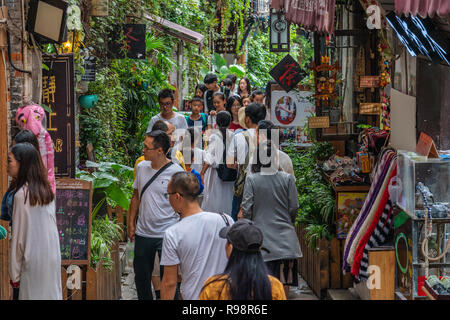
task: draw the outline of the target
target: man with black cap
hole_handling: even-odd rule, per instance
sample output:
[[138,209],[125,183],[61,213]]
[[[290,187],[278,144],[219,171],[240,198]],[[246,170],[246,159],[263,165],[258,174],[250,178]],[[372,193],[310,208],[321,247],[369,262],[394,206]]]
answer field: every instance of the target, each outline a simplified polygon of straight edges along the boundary
[[179,172],[174,174],[168,185],[166,196],[175,212],[181,216],[180,221],[167,229],[164,236],[161,263],[164,267],[164,275],[162,280],[161,293],[162,300],[173,299],[176,287],[177,275],[177,269],[180,268],[182,280],[181,287],[181,293],[184,300],[194,300],[198,299],[203,284],[208,277],[223,271],[227,263],[227,258],[223,249],[226,241],[218,236],[218,232],[225,226],[234,224],[232,218],[225,214],[205,212],[200,208],[198,200],[200,188],[199,181],[194,174],[187,172]]
[[247,219],[241,219],[231,226],[225,227],[220,230],[219,235],[222,238],[227,239],[225,250],[229,260],[224,272],[218,275],[213,276],[206,281],[199,298],[201,300],[286,300],[283,286],[279,280],[269,274],[268,270],[262,258],[261,250],[269,251],[263,247],[263,234],[259,228],[251,221]]

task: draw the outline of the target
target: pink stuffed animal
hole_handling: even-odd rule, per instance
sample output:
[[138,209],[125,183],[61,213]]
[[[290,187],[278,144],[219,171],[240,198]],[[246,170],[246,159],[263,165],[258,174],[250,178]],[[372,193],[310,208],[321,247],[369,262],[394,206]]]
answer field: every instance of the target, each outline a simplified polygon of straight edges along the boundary
[[45,122],[46,116],[43,108],[40,105],[34,104],[32,105],[28,105],[18,109],[16,115],[16,121],[20,128],[29,130],[33,132],[37,138],[39,143],[40,151],[43,162],[47,169],[48,173],[48,179],[55,194],[56,188],[54,170],[54,154],[53,143],[50,135],[45,128]]

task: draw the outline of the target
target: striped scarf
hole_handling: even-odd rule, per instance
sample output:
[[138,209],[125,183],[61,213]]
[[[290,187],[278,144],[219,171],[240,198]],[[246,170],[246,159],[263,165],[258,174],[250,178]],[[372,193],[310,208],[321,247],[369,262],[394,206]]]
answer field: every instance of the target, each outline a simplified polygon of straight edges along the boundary
[[378,247],[384,244],[392,226],[393,219],[392,208],[393,210],[392,204],[389,199],[377,225],[369,240],[364,249],[363,256],[361,263],[359,274],[360,281],[367,280],[369,276],[368,271],[369,263],[369,259],[368,250],[371,248]]

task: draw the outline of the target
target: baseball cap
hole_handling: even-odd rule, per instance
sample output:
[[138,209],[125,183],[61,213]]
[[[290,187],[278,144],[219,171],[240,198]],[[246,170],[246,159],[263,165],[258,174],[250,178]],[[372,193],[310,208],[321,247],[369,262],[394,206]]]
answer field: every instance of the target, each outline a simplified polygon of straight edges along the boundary
[[258,227],[254,225],[253,221],[246,219],[240,219],[235,223],[231,226],[225,227],[220,230],[219,235],[220,237],[228,240],[232,244],[234,248],[244,252],[257,252],[261,250],[270,251],[265,248],[261,247],[263,242],[263,236],[262,232]]

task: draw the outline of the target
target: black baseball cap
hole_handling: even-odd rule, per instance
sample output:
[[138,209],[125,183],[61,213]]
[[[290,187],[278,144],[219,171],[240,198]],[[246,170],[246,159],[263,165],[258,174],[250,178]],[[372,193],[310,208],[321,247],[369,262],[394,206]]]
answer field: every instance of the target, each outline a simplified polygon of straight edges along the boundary
[[231,226],[225,227],[220,230],[219,235],[222,238],[226,239],[238,250],[245,252],[258,252],[261,250],[270,251],[262,247],[263,240],[263,236],[262,232],[258,227],[254,225],[253,221],[246,219],[240,219],[235,223]]

